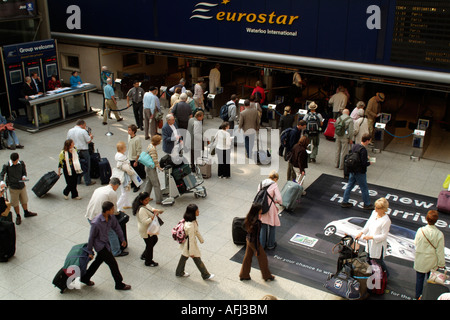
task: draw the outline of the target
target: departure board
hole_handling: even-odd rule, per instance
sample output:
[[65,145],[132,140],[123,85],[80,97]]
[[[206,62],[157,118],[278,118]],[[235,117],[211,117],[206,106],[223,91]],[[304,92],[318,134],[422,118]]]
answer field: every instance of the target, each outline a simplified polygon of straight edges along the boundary
[[393,35],[391,54],[391,62],[398,63],[405,65],[410,65],[450,70],[450,0],[425,1],[397,0],[396,6]]

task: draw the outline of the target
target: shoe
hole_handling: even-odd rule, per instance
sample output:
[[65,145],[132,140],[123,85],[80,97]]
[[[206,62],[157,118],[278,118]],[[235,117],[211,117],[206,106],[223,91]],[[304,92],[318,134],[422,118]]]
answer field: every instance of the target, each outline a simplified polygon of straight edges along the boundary
[[139,128],[141,129],[139,130],[144,131],[144,128],[142,127]]
[[17,148],[15,146],[11,145],[12,146],[7,146],[6,148],[11,150],[15,150]]
[[303,191],[302,194],[302,196],[306,196],[307,192],[306,194],[306,191]]
[[374,205],[372,204],[368,205],[364,205],[363,208],[363,209],[368,210],[374,210]]
[[156,204],[161,205],[163,203],[161,202],[156,202]]
[[184,271],[183,275],[179,276],[177,274],[177,277],[188,277],[191,275],[189,273],[185,272]]
[[87,282],[80,280],[80,282],[81,282],[88,286],[93,286],[96,284],[92,281],[87,281]]
[[146,263],[145,262],[145,266],[153,267],[157,267],[159,264],[156,262],[152,262],[148,264]]
[[315,160],[317,159],[313,158],[312,157],[311,162],[315,163],[317,161]]
[[107,125],[107,122],[102,122],[103,125]]
[[268,281],[274,281],[275,279],[275,277],[273,276],[269,277],[271,278],[265,279],[266,283]]
[[213,279],[215,275],[214,274],[210,274],[210,276],[209,277],[204,279],[205,280],[209,280]]
[[133,192],[138,192],[140,189],[140,187],[134,187]]
[[123,121],[123,118],[120,118],[116,121],[118,122]]
[[24,214],[25,219],[26,218],[36,216],[37,216],[37,213],[32,212],[28,211]]
[[23,149],[24,147],[25,146],[19,144],[15,146],[17,147],[15,148]]
[[92,181],[88,184],[86,185],[89,186],[96,184],[96,181]]
[[342,204],[341,202],[341,207],[344,208],[349,208],[354,206],[352,204],[347,202],[348,203],[343,202]]
[[128,252],[122,251],[121,253],[116,256],[117,257],[126,256],[130,253]]
[[65,195],[64,194],[64,199],[67,200],[69,199],[69,197]]
[[20,225],[21,223],[21,217],[18,213],[16,219],[16,225]]
[[76,197],[72,199],[76,200],[81,200],[83,198],[79,197]]
[[145,137],[145,140],[150,140],[150,137]]
[[126,284],[122,284],[124,285],[120,287],[117,287],[114,289],[119,290],[130,290],[131,288],[131,286]]
[[247,277],[249,278],[240,278],[240,281],[247,281],[251,280],[251,277]]

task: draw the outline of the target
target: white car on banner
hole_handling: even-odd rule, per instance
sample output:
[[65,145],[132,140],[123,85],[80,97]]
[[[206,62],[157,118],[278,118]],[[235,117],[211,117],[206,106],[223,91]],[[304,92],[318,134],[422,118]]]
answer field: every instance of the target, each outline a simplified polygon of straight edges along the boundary
[[[386,250],[386,255],[391,256],[410,261],[414,261],[415,255],[415,247],[414,242],[416,231],[403,227],[392,224],[387,239],[388,246]],[[324,235],[329,236],[336,235],[342,237],[348,235],[355,237],[359,234],[364,227],[368,219],[359,217],[349,217],[349,218],[332,221],[325,226],[324,231]],[[446,262],[450,262],[450,250],[445,247],[445,258]],[[359,243],[365,246],[367,241],[361,239]]]

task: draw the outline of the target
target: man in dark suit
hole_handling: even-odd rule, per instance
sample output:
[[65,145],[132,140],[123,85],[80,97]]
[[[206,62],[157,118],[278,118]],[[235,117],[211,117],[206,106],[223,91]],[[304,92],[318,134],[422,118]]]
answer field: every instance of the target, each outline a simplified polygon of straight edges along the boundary
[[162,138],[163,142],[162,147],[163,151],[168,154],[171,154],[174,148],[175,144],[175,142],[179,142],[181,138],[177,125],[176,125],[174,116],[171,113],[166,116],[166,122],[162,128]]
[[25,82],[22,87],[21,92],[21,97],[28,100],[29,96],[35,95],[39,92],[33,87],[31,77],[27,76],[26,78],[25,76]]
[[31,74],[31,79],[32,79],[31,83],[37,93],[41,93],[43,92],[43,88],[42,83],[40,79],[40,78],[37,73],[33,72]]

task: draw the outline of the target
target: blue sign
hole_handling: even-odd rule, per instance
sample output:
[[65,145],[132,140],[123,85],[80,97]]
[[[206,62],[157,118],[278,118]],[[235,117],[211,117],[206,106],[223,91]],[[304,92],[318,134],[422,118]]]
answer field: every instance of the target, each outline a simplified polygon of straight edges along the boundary
[[51,40],[46,40],[5,46],[3,47],[4,63],[6,65],[19,62],[26,60],[33,59],[37,59],[54,56],[56,55],[56,46],[55,42],[52,38]]

